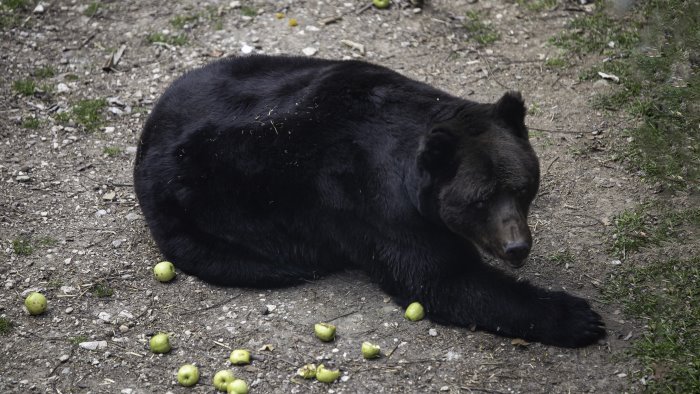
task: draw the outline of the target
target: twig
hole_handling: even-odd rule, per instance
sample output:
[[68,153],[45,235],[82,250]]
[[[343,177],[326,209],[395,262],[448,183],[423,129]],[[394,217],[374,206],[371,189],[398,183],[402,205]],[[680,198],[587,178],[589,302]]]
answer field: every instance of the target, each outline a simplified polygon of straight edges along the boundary
[[231,347],[225,344],[214,340],[213,342],[216,344],[229,350],[231,350]]
[[560,157],[558,155],[556,158],[551,161],[547,168],[545,172],[545,177],[549,172],[549,171],[553,165]]
[[72,50],[77,50],[81,49],[85,46],[93,39],[94,39],[97,33],[93,33],[82,42],[79,46],[75,47],[68,47],[64,48],[64,52]]
[[500,82],[500,81],[493,76],[493,73],[489,63],[486,57],[484,56],[479,52],[476,52],[480,55],[478,56],[483,59],[488,69],[489,74],[489,78],[494,80],[496,83],[502,87],[507,90],[511,89]]
[[397,343],[396,345],[390,352],[386,353],[387,360],[388,359],[389,359],[398,347],[400,345]]
[[360,8],[356,11],[356,15],[359,15],[364,12],[371,7],[372,7],[373,3],[372,2],[368,2],[367,4]]
[[353,311],[346,313],[339,316],[333,318],[329,320],[327,320],[327,322],[331,322],[338,319],[351,315],[357,313],[357,311]]
[[505,394],[507,393],[497,390],[489,389],[480,387],[460,386],[460,389],[464,390],[468,390],[470,392],[480,392],[496,394]]
[[528,126],[528,129],[531,130],[545,132],[551,133],[572,134],[582,134],[585,132],[579,131],[570,131],[556,130],[546,129]]
[[179,315],[181,315],[192,314],[190,313],[200,312],[212,309],[230,302],[235,299],[241,295],[241,293],[238,294],[230,298],[217,303],[216,303],[204,308],[190,310],[186,310]]

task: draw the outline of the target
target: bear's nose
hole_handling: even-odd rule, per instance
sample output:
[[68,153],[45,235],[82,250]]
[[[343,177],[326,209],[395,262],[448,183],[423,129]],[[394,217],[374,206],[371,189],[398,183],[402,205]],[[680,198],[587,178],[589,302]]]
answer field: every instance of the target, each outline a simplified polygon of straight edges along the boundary
[[530,247],[527,242],[523,241],[511,241],[506,244],[504,250],[506,256],[509,261],[524,261],[528,255],[530,250]]

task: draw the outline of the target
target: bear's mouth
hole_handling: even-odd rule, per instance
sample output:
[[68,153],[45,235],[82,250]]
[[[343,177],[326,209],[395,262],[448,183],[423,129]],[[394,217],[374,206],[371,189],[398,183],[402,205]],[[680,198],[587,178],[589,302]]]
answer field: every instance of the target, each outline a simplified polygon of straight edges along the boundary
[[511,260],[503,259],[511,268],[515,268],[516,269],[520,268],[526,264],[527,258],[523,258],[525,259],[515,260]]
[[516,245],[515,250],[511,245],[510,249],[507,244],[506,246],[494,245],[490,243],[483,242],[479,244],[481,249],[488,254],[506,263],[510,267],[516,269],[520,268],[526,264],[530,249],[530,245],[526,243],[520,245]]

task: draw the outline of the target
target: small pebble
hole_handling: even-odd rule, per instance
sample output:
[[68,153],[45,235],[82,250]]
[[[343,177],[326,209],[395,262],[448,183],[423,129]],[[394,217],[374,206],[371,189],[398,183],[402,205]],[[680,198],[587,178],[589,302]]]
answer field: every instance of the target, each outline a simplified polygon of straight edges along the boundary
[[307,48],[303,48],[302,51],[306,56],[314,56],[318,51],[319,50],[313,47],[305,47]]

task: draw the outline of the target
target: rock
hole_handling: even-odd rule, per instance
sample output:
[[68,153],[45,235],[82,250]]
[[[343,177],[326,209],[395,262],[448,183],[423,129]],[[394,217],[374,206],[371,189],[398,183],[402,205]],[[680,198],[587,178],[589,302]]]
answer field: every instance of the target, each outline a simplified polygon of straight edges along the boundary
[[132,319],[134,318],[133,314],[132,314],[126,310],[121,310],[118,315],[127,319]]
[[69,87],[64,83],[60,83],[56,85],[56,92],[60,94],[62,93],[66,93],[70,91]]
[[65,354],[59,357],[59,361],[63,363],[63,362],[67,361],[70,357],[69,355]]
[[108,191],[110,192],[106,192],[102,197],[103,200],[107,201],[111,201],[115,199],[116,197],[116,193],[113,191]]
[[251,54],[254,49],[253,47],[246,44],[244,44],[241,48],[241,52],[244,54]]
[[14,179],[18,182],[29,182],[31,178],[27,175],[19,175]]
[[428,334],[433,337],[437,336],[437,330],[433,328],[431,328],[430,330],[429,328]]
[[98,210],[95,214],[96,217],[100,217],[106,215],[107,213],[107,211],[103,209],[99,209],[101,210]]
[[109,313],[105,312],[101,312],[98,314],[98,318],[103,321],[108,322],[111,320],[111,316]]
[[140,215],[136,213],[132,212],[126,215],[126,219],[131,222],[132,221],[134,221],[140,218]]
[[108,126],[104,128],[104,132],[107,133],[113,133],[115,131],[115,127],[109,126]]
[[313,47],[305,47],[307,48],[303,48],[302,51],[306,56],[314,56],[318,51],[318,49]]
[[74,309],[72,307],[68,307],[65,309],[65,313],[68,314],[72,313]]
[[36,14],[42,14],[45,12],[45,8],[43,4],[41,3],[40,3],[34,8],[33,13]]
[[103,340],[104,341],[97,341],[81,342],[79,345],[81,348],[89,350],[101,350],[106,348],[107,346],[107,342]]
[[125,333],[129,331],[129,327],[123,324],[119,326],[119,330],[121,333]]
[[121,244],[126,240],[120,239],[112,241],[112,246],[115,248],[117,248],[121,246]]

